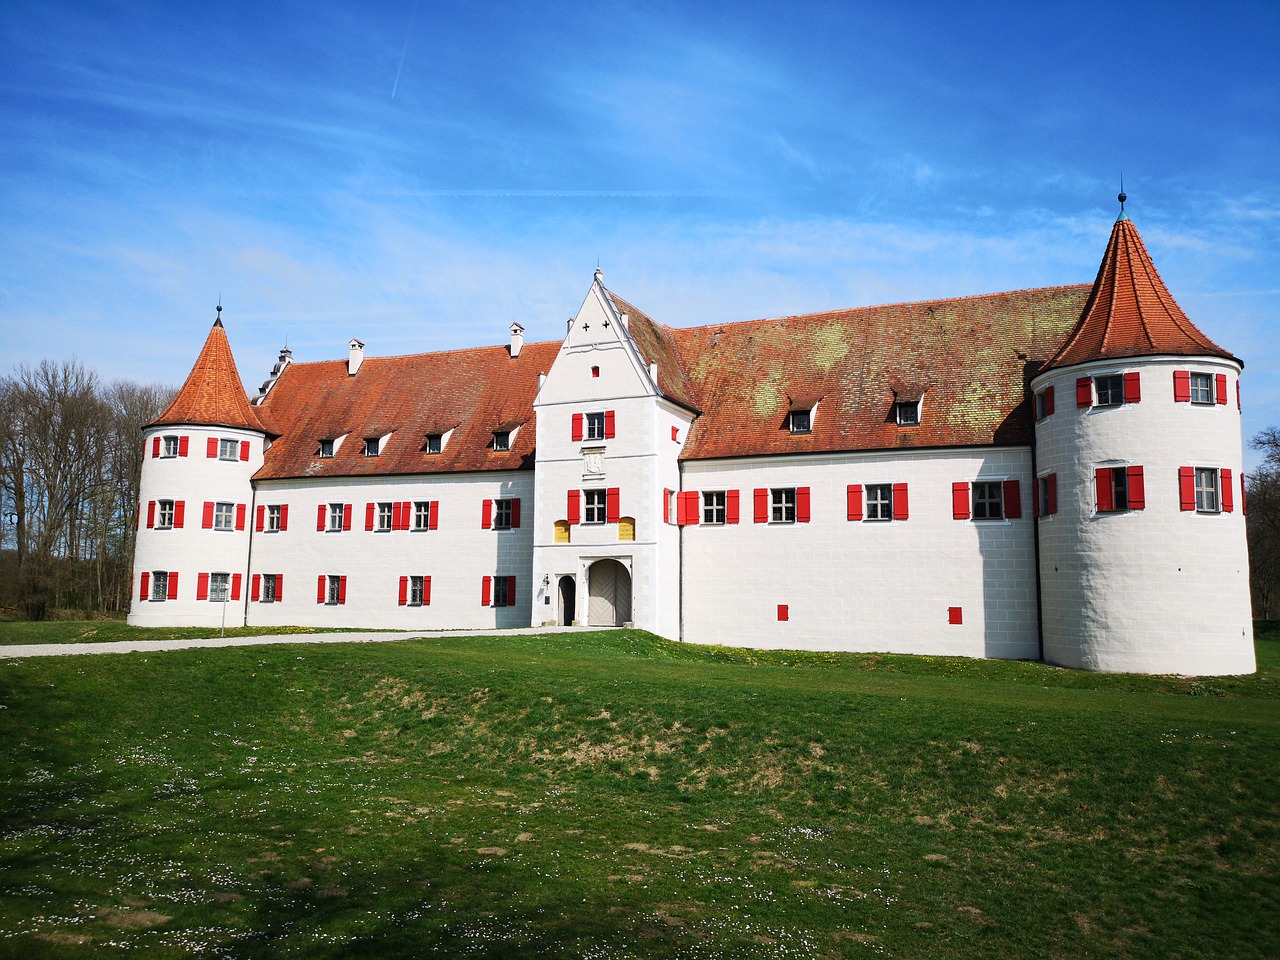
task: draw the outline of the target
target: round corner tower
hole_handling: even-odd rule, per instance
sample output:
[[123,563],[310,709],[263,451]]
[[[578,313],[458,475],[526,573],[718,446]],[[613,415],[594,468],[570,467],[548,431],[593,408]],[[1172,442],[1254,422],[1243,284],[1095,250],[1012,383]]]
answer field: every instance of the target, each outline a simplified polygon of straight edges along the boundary
[[214,324],[189,376],[164,412],[144,428],[144,455],[140,481],[138,527],[133,569],[133,596],[128,624],[142,626],[231,626],[243,624],[253,505],[252,475],[262,466],[266,432],[245,394],[220,317]]
[[1243,674],[1255,670],[1242,485],[1242,452],[1238,381],[1243,364],[1200,332],[1171,297],[1123,206],[1083,314],[1058,352],[1031,383],[1036,407],[1035,447],[1044,659],[1050,663],[1099,671],[1195,675]]

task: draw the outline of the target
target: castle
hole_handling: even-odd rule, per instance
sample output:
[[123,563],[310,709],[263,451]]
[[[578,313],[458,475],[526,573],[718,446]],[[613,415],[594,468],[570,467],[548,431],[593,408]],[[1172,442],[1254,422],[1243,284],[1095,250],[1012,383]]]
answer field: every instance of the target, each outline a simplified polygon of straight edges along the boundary
[[679,329],[658,324],[606,287],[598,270],[562,342],[526,343],[517,322],[507,345],[368,359],[354,338],[346,360],[294,363],[287,348],[253,402],[248,400],[219,317],[176,399],[145,430],[132,625],[304,625],[429,629],[631,624],[671,639],[746,646],[1037,659],[1086,670],[1213,675],[1255,671],[1245,535],[1239,382],[1242,363],[1199,331],[1169,294],[1122,205],[1094,283]]

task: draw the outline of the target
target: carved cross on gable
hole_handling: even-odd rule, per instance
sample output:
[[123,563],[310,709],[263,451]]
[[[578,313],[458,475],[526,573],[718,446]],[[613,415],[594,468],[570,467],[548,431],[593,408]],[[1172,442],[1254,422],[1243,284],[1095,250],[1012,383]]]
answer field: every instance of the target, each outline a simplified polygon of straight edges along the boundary
[[610,325],[609,321],[606,319],[603,323],[603,327],[607,329]]

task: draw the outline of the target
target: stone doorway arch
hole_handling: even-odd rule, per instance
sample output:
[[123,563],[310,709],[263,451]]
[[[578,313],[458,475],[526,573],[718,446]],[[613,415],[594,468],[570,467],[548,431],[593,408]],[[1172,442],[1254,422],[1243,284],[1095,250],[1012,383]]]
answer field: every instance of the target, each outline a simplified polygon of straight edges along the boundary
[[576,581],[573,576],[563,575],[558,578],[558,626],[572,626],[576,619]]
[[631,620],[632,594],[632,580],[627,568],[617,560],[605,559],[593,562],[588,571],[588,589],[589,597],[588,624],[592,626],[620,626]]

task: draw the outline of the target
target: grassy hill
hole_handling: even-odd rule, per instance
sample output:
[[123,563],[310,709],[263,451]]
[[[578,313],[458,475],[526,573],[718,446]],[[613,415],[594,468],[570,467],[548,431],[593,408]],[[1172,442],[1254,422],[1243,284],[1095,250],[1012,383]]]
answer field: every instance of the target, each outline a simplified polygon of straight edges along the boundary
[[1248,678],[1200,680],[1093,675],[1028,664],[941,658],[764,652],[684,646],[635,632],[470,638],[359,645],[297,645],[0,661],[0,955],[32,957],[650,957],[1273,957],[1280,954],[1280,629],[1259,638],[1260,673]]

